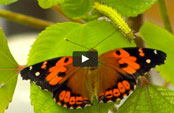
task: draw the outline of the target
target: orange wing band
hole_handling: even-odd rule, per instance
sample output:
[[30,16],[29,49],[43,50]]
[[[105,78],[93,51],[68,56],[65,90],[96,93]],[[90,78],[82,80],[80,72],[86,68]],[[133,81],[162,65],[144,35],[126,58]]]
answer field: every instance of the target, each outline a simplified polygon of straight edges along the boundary
[[[57,61],[56,65],[50,68],[49,71],[50,73],[47,75],[46,80],[47,82],[48,80],[49,84],[53,86],[59,84],[57,83],[61,83],[59,82],[64,78],[57,75],[61,72],[66,72],[67,71],[67,67],[66,66],[72,63],[72,58],[62,57],[61,59]],[[44,69],[44,64],[42,66]]]

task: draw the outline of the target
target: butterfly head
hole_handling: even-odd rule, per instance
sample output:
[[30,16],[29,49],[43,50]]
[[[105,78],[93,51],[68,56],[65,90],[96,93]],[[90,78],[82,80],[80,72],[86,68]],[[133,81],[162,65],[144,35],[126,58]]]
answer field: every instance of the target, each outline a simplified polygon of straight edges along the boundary
[[97,53],[97,50],[93,48],[92,48],[87,51],[96,51]]

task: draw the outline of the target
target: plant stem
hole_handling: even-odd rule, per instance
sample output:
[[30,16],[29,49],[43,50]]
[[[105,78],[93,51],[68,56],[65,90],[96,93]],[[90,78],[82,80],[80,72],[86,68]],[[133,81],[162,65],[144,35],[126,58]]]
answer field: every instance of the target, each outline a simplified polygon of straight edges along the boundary
[[133,17],[129,17],[127,21],[128,25],[132,28],[134,32],[139,32],[139,30],[143,24],[143,15],[141,14],[137,15],[139,16]]
[[[143,24],[143,19],[142,15],[138,15],[137,17],[130,17],[126,20],[128,21],[128,25],[132,28],[135,33],[138,33],[140,28]],[[134,43],[135,42],[137,47],[144,48],[145,48],[145,44],[144,40],[140,37],[137,37],[134,39]],[[138,34],[135,35],[138,36]]]
[[63,16],[67,18],[69,20],[73,22],[75,22],[79,23],[84,24],[84,22],[80,20],[75,20],[68,17],[62,12],[61,8],[57,6],[53,6],[52,9],[59,13]]
[[169,17],[166,6],[165,0],[158,0],[158,2],[160,10],[161,15],[165,29],[166,29],[170,32],[172,33],[172,28],[170,22]]
[[31,26],[36,28],[43,29],[46,27],[51,25],[54,24],[54,23],[47,21],[36,18],[29,16],[28,16],[21,14],[5,10],[1,9],[0,10],[0,17],[2,17],[14,22],[27,25]]

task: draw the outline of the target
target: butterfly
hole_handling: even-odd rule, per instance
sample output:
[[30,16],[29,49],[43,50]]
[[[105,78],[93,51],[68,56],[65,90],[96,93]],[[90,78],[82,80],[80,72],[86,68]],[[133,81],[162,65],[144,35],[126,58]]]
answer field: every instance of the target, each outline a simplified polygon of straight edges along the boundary
[[[98,58],[98,67],[77,67],[73,66],[73,60],[72,56],[65,56],[47,60],[27,67],[20,72],[23,79],[28,80],[28,79],[34,82],[44,90],[47,90],[53,93],[53,98],[57,104],[70,109],[84,108],[84,107],[92,105],[93,98],[95,95],[99,102],[103,102],[105,103],[110,102],[114,102],[122,99],[130,94],[135,88],[137,83],[136,84],[137,77],[142,76],[153,68],[157,65],[164,64],[166,58],[166,54],[159,50],[147,48],[142,48],[133,47],[129,48],[122,48],[111,50],[102,54]],[[95,51],[97,50],[92,50]]]

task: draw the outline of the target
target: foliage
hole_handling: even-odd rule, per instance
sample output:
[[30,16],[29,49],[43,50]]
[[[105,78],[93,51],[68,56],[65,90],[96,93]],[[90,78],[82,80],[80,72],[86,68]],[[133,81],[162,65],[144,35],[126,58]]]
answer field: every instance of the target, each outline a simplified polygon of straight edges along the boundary
[[134,92],[119,109],[117,112],[118,113],[152,113],[173,113],[174,111],[174,100],[173,102],[174,96],[174,91],[158,86],[149,84],[146,85],[138,87]]
[[93,4],[93,0],[72,0],[74,1],[70,0],[65,0],[63,4],[62,5],[62,9],[65,14],[69,17],[74,18],[78,18],[82,17],[88,13],[91,9]]
[[[12,56],[9,50],[5,36],[1,28],[0,31],[0,65],[1,63],[0,68],[0,113],[3,113],[4,111],[8,106],[9,102],[11,102],[15,88],[17,80],[17,69],[18,65]],[[6,82],[7,81],[11,78],[12,76],[13,78],[9,81],[11,82]],[[6,83],[4,83],[5,81]]]
[[[135,46],[135,44],[130,42],[127,38],[135,38],[132,31],[122,17],[134,17],[147,11],[157,0],[37,0],[40,7],[44,9],[53,8],[51,9],[56,9],[71,20],[76,22],[71,22],[57,23],[53,25],[53,23],[30,17],[10,12],[0,10],[1,16],[10,20],[16,19],[16,22],[23,23],[28,25],[38,23],[38,26],[46,26],[51,25],[41,32],[32,46],[29,54],[28,65],[30,65],[52,58],[60,56],[72,56],[72,51],[85,51],[87,50],[63,39],[66,38],[74,42],[85,46],[88,48],[92,48],[101,41],[107,37],[109,37],[95,48],[99,54],[103,53],[109,50],[117,48]],[[174,91],[154,85],[146,84],[144,86],[139,86],[118,110],[117,113],[141,113],[143,110],[143,113],[174,113],[173,103],[174,105]],[[4,112],[12,98],[15,88],[17,80],[17,75],[20,71],[19,66],[11,54],[8,47],[3,31],[0,28],[0,86],[0,113]],[[174,40],[174,36],[162,28],[151,23],[145,23],[140,30],[141,35],[145,41],[147,47],[161,50],[167,52],[167,57],[166,64],[157,68],[165,79],[174,85],[174,79],[172,76],[173,68],[173,60],[174,50],[173,46]],[[35,113],[107,113],[109,109],[112,109],[115,103],[99,104],[95,98],[94,99],[93,106],[80,110],[68,110],[56,104],[53,100],[50,92],[41,90],[38,86],[33,83],[31,85],[31,103],[34,107]],[[0,0],[0,4],[5,5],[12,4],[18,0]],[[107,17],[107,21],[101,20],[96,20],[100,17]],[[22,19],[27,21],[20,22]],[[73,19],[83,19],[81,20],[75,20]],[[85,22],[85,24],[79,24]],[[57,6],[59,5],[61,9]]]
[[122,16],[129,17],[134,17],[144,12],[152,6],[156,1],[157,0],[97,0],[104,3],[112,7],[118,11]]
[[133,17],[137,16],[137,15],[142,13],[151,7],[156,1],[157,0],[130,0],[132,1],[128,0],[65,0],[62,2],[63,0],[39,0],[39,5],[43,8],[49,8],[53,6],[54,5],[49,5],[52,4],[56,5],[56,1],[57,1],[57,5],[59,2],[62,6],[63,11],[68,17],[73,18],[83,18],[88,12],[92,10],[92,6],[94,3],[96,1],[100,2],[112,7],[118,11],[122,16],[129,17]]
[[18,1],[16,0],[0,0],[0,4],[3,5],[7,5]]
[[162,76],[163,77],[168,81],[170,81],[170,83],[174,84],[173,69],[174,68],[169,68],[173,66],[174,62],[173,58],[174,54],[174,45],[173,47],[174,40],[174,36],[170,33],[164,29],[154,24],[148,22],[146,23],[142,26],[140,30],[141,34],[147,45],[147,47],[152,48],[154,48],[162,50],[166,52],[167,54],[167,59],[165,63],[165,65],[160,66],[156,69],[160,70],[160,72]]
[[39,6],[45,9],[49,8],[58,4],[63,3],[64,0],[38,0],[38,2]]

